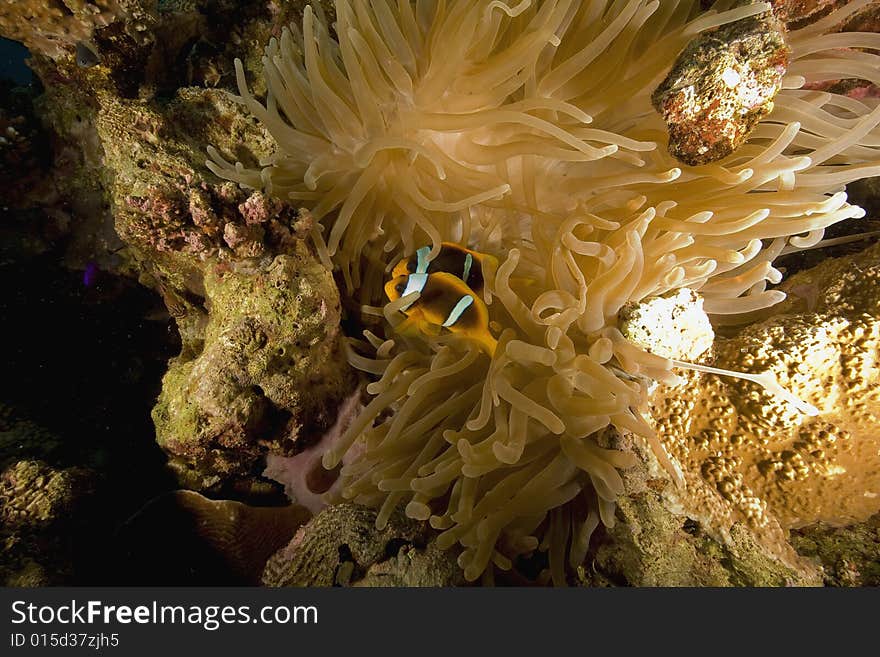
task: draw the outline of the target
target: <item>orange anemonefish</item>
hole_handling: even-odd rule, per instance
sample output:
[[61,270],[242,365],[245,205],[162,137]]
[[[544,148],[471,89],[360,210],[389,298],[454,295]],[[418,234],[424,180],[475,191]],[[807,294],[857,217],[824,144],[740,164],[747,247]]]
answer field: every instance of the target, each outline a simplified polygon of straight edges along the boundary
[[398,332],[405,332],[411,328],[419,328],[425,326],[446,328],[450,331],[463,334],[477,341],[491,357],[498,343],[488,329],[488,311],[484,302],[478,293],[484,288],[483,264],[496,262],[492,256],[475,252],[455,244],[443,242],[437,257],[430,261],[426,258],[432,249],[427,246],[419,249],[414,257],[406,258],[397,263],[392,272],[392,279],[385,284],[385,293],[391,301],[415,292],[419,292],[419,299],[400,309],[409,318],[398,328]]

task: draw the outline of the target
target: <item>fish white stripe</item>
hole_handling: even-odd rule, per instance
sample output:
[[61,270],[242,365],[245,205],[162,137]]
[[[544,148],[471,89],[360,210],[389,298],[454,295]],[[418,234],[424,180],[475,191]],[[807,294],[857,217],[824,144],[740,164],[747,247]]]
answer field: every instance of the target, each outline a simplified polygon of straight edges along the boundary
[[429,264],[427,257],[430,252],[430,247],[426,246],[417,250],[417,263],[416,274],[426,274]]
[[442,326],[447,328],[453,325],[473,302],[474,300],[471,295],[464,295],[457,303]]
[[[401,296],[405,296],[409,294],[422,291],[427,281],[428,275],[424,273],[415,273],[408,276],[406,288]],[[403,310],[408,309],[415,301],[401,308]]]
[[473,261],[473,256],[470,253],[466,254],[462,280],[465,282],[467,282],[469,276]]

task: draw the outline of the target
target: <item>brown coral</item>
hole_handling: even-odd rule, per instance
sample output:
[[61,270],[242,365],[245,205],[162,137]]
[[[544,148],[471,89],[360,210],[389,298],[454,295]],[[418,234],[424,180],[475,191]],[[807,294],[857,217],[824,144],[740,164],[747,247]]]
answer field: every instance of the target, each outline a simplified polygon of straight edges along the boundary
[[0,474],[0,542],[4,548],[0,552],[0,583],[6,586],[45,586],[70,582],[74,568],[70,546],[74,532],[70,526],[71,519],[78,516],[94,492],[93,473],[81,467],[58,468],[36,459],[22,459],[6,467]]
[[843,524],[863,520],[880,510],[880,444],[876,430],[880,417],[879,355],[880,351],[880,299],[877,282],[880,277],[880,247],[875,246],[862,254],[829,261],[792,277],[784,287],[815,290],[811,298],[792,297],[780,307],[780,315],[747,329],[732,339],[715,341],[717,365],[744,372],[770,369],[791,389],[820,408],[820,415],[812,419],[794,412],[788,404],[771,398],[752,383],[693,374],[685,387],[665,390],[655,399],[654,414],[666,449],[682,463],[691,492],[703,497],[698,506],[721,527],[732,518],[762,529],[776,541],[785,541],[782,529],[822,521]]

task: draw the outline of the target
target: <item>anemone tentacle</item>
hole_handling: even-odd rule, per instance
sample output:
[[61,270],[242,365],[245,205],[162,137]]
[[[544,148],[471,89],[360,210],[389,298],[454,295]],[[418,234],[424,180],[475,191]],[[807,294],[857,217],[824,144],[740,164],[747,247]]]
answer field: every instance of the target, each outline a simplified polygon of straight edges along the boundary
[[612,524],[615,497],[623,491],[618,469],[631,465],[628,455],[599,447],[595,437],[609,426],[645,435],[661,460],[674,470],[642,412],[647,379],[673,382],[672,368],[687,364],[655,356],[625,340],[615,328],[620,308],[686,286],[702,293],[708,313],[727,316],[767,308],[783,298],[773,261],[784,249],[817,244],[828,225],[864,214],[841,191],[847,182],[880,173],[880,106],[876,99],[856,99],[809,89],[807,84],[853,77],[880,84],[880,56],[854,49],[880,47],[877,35],[823,32],[844,20],[854,7],[840,7],[822,21],[786,35],[792,58],[774,107],[737,151],[712,164],[686,166],[669,154],[666,124],[650,103],[652,94],[688,42],[700,33],[770,11],[770,4],[718,1],[708,12],[695,0],[395,1],[337,0],[333,33],[320,14],[306,6],[301,30],[294,26],[270,42],[263,61],[269,96],[262,103],[249,92],[241,63],[236,61],[240,99],[277,140],[277,152],[260,170],[248,170],[212,151],[209,166],[218,175],[308,206],[316,219],[315,242],[324,259],[342,270],[349,293],[365,304],[380,304],[386,266],[429,243],[435,256],[442,241],[457,241],[497,257],[501,265],[485,279],[492,326],[500,327],[497,351],[490,360],[465,336],[440,332],[435,335],[394,335],[400,300],[385,307],[390,342],[351,340],[352,365],[382,378],[370,388],[376,396],[324,463],[327,468],[343,463],[344,496],[379,508],[380,525],[397,505],[440,530],[441,545],[462,545],[461,564],[469,580],[542,546],[549,549],[553,581],[564,580],[564,562],[581,560],[597,522]]

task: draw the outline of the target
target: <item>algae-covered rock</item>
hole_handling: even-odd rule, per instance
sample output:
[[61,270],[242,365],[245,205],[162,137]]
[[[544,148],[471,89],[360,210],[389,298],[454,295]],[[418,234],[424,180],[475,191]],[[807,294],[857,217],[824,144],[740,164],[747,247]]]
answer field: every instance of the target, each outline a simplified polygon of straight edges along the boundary
[[[297,208],[269,203],[271,211],[262,224],[251,224],[252,211],[238,208],[250,200],[247,193],[218,181],[204,166],[206,144],[215,144],[246,162],[268,155],[272,147],[264,131],[241,112],[228,92],[236,90],[232,61],[237,57],[257,66],[267,38],[302,12],[302,1],[278,4],[255,1],[236,3],[235,12],[222,0],[98,0],[90,3],[40,2],[4,2],[0,8],[0,35],[25,42],[33,56],[27,61],[43,85],[37,114],[51,135],[50,174],[34,186],[24,179],[18,188],[29,190],[30,202],[72,235],[65,258],[75,267],[84,267],[91,260],[104,270],[129,275],[165,295],[201,294],[200,261],[212,256],[235,258],[287,252],[286,242],[298,218]],[[13,164],[25,135],[17,114],[7,117],[0,111],[0,128],[14,130],[14,141],[0,147],[2,164]],[[17,166],[16,175],[26,174]]]
[[[313,228],[312,218],[297,207],[216,178],[204,165],[208,143],[249,163],[272,154],[274,145],[267,132],[243,112],[229,92],[236,89],[232,60],[240,56],[246,68],[259,67],[263,47],[271,34],[302,14],[304,3],[240,2],[231,12],[228,3],[215,0],[104,0],[66,10],[65,3],[6,3],[0,10],[0,33],[23,41],[31,48],[31,65],[44,87],[35,113],[51,133],[52,152],[46,155],[47,183],[22,201],[24,207],[49,217],[69,234],[64,258],[73,266],[127,275],[158,292],[177,325],[182,344],[181,354],[168,373],[156,413],[158,437],[185,485],[200,488],[257,472],[256,461],[268,450],[288,454],[294,443],[328,426],[348,374],[338,346],[339,302],[332,276],[309,255],[303,239]],[[3,165],[15,166],[24,145],[32,152],[31,139],[12,142],[0,154]],[[0,113],[0,127],[28,137],[17,113]],[[267,340],[265,345],[244,344],[252,338]],[[30,250],[46,250],[40,242]]]
[[268,452],[289,454],[333,424],[337,403],[350,386],[350,375],[340,347],[340,306],[333,276],[312,256],[306,245],[300,241],[295,253],[246,265],[216,264],[205,269],[206,319],[203,348],[192,358],[185,354],[171,362],[157,406],[153,412],[159,444],[172,456],[172,462],[187,485],[198,488],[212,487],[225,479],[246,478],[256,474],[260,459]]
[[462,584],[464,580],[453,551],[441,551],[429,541],[431,533],[426,524],[407,519],[401,511],[393,513],[385,528],[380,530],[375,527],[376,511],[346,503],[327,508],[298,530],[291,542],[270,558],[263,573],[262,582],[268,586],[446,586]]
[[797,551],[804,556],[814,558],[823,566],[825,584],[829,586],[880,586],[880,513],[865,521],[845,527],[833,526],[826,523],[819,523],[793,531],[791,541]]
[[452,554],[439,548],[433,540],[422,548],[411,545],[404,545],[395,555],[391,554],[389,558],[378,562],[368,567],[362,579],[352,582],[352,586],[363,587],[438,587],[461,586],[466,584],[463,573]]
[[[107,194],[114,209],[116,231],[129,246],[153,262],[156,272],[174,288],[200,293],[200,265],[209,257],[233,260],[289,251],[291,233],[299,216],[295,209],[257,194],[249,195],[230,183],[217,182],[204,167],[204,145],[218,138],[246,159],[263,156],[269,152],[266,134],[242,117],[229,95],[215,90],[181,89],[173,100],[161,106],[149,105],[105,94],[99,96],[101,107],[95,119],[95,126],[103,151],[104,163],[115,173],[106,183]],[[249,143],[248,151],[239,145]]]
[[[347,376],[338,343],[339,300],[331,275],[310,256],[303,239],[312,229],[311,217],[296,207],[218,179],[205,168],[205,144],[214,144],[247,162],[269,155],[274,147],[265,131],[242,113],[228,90],[235,86],[230,64],[236,55],[249,61],[250,44],[262,44],[270,31],[302,10],[299,2],[272,9],[261,3],[243,3],[230,13],[211,0],[154,3],[143,39],[132,40],[126,31],[129,15],[94,29],[87,46],[92,56],[84,65],[81,44],[61,39],[50,57],[38,53],[32,64],[46,87],[39,111],[57,134],[54,178],[59,181],[54,203],[75,228],[72,243],[83,242],[74,261],[129,275],[158,292],[176,323],[182,343],[181,354],[167,374],[155,416],[159,443],[168,451],[182,483],[199,489],[247,477],[257,470],[257,461],[268,449],[287,455],[295,442],[327,427]],[[231,21],[241,39],[228,39]],[[186,87],[193,82],[219,89]]]
[[815,586],[821,584],[820,571],[812,561],[798,555],[785,540],[785,535],[776,523],[762,532],[747,522],[705,513],[705,498],[718,495],[706,483],[685,474],[684,482],[676,484],[642,441],[629,434],[609,431],[600,439],[605,447],[636,451],[639,455],[637,465],[623,472],[625,495],[618,497],[615,521],[595,538],[586,562],[578,570],[579,584],[593,586]]
[[805,562],[798,567],[793,567],[781,561],[764,547],[746,525],[736,524],[727,530],[727,540],[721,540],[706,531],[699,523],[684,515],[673,513],[656,492],[646,491],[620,499],[618,507],[619,522],[600,540],[588,569],[581,570],[584,583],[596,585],[663,586],[814,586],[821,583],[816,571]]

